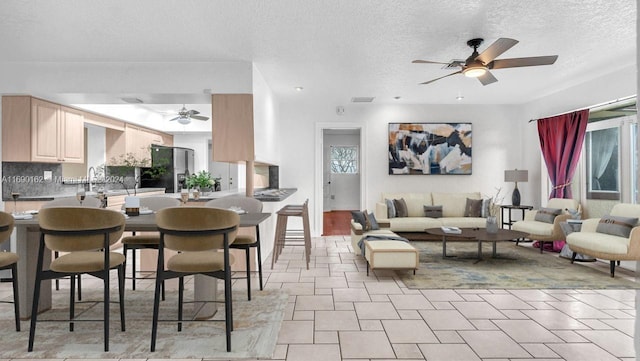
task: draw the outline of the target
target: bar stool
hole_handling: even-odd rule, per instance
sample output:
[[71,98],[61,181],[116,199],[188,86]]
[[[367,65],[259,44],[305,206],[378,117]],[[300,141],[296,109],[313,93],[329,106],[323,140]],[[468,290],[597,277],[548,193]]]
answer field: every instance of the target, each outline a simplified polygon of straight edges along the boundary
[[[305,246],[306,269],[309,269],[310,256],[311,250],[311,242],[309,221],[308,212],[308,199],[301,205],[287,205],[276,212],[277,218],[271,268],[277,260],[285,245],[298,246]],[[303,228],[287,230],[288,217],[301,217]]]

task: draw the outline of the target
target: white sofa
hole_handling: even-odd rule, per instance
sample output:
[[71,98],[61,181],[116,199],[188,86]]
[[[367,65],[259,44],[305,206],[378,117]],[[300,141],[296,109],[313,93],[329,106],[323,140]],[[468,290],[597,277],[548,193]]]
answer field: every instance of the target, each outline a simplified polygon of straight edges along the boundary
[[555,217],[553,223],[548,223],[534,220],[539,210],[533,210],[525,212],[524,220],[515,222],[512,226],[513,230],[524,232],[528,234],[528,238],[532,240],[536,240],[540,242],[540,252],[542,253],[545,242],[561,241],[565,241],[565,236],[559,224],[565,221],[571,217],[567,209],[582,211],[578,201],[573,199],[552,198],[548,202],[546,208],[561,210],[561,214]]
[[[583,220],[581,228],[579,232],[573,232],[566,237],[566,241],[573,252],[572,263],[573,263],[576,253],[585,254],[593,257],[610,261],[610,271],[611,277],[614,277],[615,265],[616,261],[625,260],[633,260],[640,261],[640,221],[636,222],[635,226],[631,230],[629,237],[623,237],[604,233],[600,233],[596,231],[600,222],[601,218],[592,218]],[[627,217],[640,219],[640,205],[636,204],[627,204],[622,203],[614,205],[610,213],[611,216]]]
[[[442,226],[469,227],[485,228],[487,219],[483,217],[464,217],[467,198],[472,199],[482,199],[480,192],[458,193],[437,193],[425,192],[423,193],[382,193],[381,201],[377,203],[374,214],[380,226],[381,230],[363,232],[361,224],[351,221],[351,229],[352,245],[355,253],[359,252],[358,243],[363,236],[371,234],[382,235],[397,235],[412,239],[428,239],[425,229],[430,228],[437,228]],[[387,206],[384,199],[402,199],[406,201],[408,217],[400,217],[388,218]],[[424,215],[424,205],[431,206],[443,205],[443,218],[429,218]],[[499,218],[499,206],[494,206],[491,212]]]

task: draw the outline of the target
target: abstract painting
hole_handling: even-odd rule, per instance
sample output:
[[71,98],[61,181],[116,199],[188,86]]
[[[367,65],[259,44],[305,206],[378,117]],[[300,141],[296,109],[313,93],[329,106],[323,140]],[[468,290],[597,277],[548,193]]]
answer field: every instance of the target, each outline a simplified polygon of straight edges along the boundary
[[468,175],[472,174],[472,123],[389,123],[388,148],[389,174],[403,175],[407,174],[459,174]]

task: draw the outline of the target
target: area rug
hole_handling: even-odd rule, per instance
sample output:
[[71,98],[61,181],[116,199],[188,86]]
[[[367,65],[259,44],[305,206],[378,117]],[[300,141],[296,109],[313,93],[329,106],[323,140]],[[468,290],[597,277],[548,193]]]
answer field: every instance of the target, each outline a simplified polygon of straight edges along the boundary
[[[153,292],[128,289],[125,294],[126,302],[126,332],[121,332],[117,304],[112,304],[110,316],[110,352],[104,352],[102,322],[89,322],[75,323],[75,332],[69,332],[67,323],[38,321],[33,352],[27,352],[29,329],[29,321],[22,321],[22,331],[16,333],[11,311],[2,312],[0,323],[2,331],[2,346],[0,350],[0,359],[167,359],[184,359],[190,358],[218,360],[272,358],[288,298],[288,294],[279,290],[253,291],[251,301],[247,301],[246,292],[235,292],[233,305],[234,327],[232,334],[232,352],[226,352],[224,321],[224,304],[220,304],[218,312],[213,318],[222,322],[198,322],[184,323],[182,331],[178,333],[175,321],[159,323],[156,351],[150,353],[150,339],[152,322]],[[41,314],[37,320],[66,318],[68,314],[68,291],[54,291],[54,309]],[[177,292],[167,292],[166,301],[161,302],[160,319],[177,319]],[[102,303],[86,303],[76,307],[78,313],[82,312],[81,319],[102,319]],[[100,299],[100,291],[83,289],[83,300]],[[191,309],[189,305],[185,305],[185,310]],[[118,296],[112,291],[112,298]],[[186,293],[185,300],[190,298]]]
[[447,254],[455,257],[442,258],[442,242],[424,241],[411,243],[420,252],[420,264],[415,276],[410,272],[397,272],[400,278],[409,289],[472,289],[476,288],[519,289],[635,289],[640,288],[640,284],[619,277],[611,278],[609,274],[580,264],[571,264],[569,259],[560,258],[555,254],[539,254],[539,249],[523,246],[517,246],[511,242],[501,242],[497,244],[497,258],[491,258],[491,244],[483,245],[483,261],[477,262],[477,245],[471,243],[447,242]]

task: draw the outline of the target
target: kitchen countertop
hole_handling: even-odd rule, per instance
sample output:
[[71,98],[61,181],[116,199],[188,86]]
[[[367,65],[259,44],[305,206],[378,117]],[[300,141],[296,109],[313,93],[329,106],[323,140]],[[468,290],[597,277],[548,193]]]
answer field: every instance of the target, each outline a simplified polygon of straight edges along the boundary
[[[259,189],[254,192],[254,198],[264,202],[279,202],[284,200],[297,191],[297,188],[281,188],[279,189]],[[212,192],[206,192],[201,195],[199,200],[194,200],[191,193],[189,201],[196,202],[196,201],[205,202],[209,200],[230,196],[243,196],[247,193],[242,189]],[[76,193],[67,193],[63,194],[48,195],[34,196],[21,196],[16,202],[33,201],[50,201],[57,198],[74,197]],[[114,196],[128,195],[126,190],[110,190],[104,193],[107,198]],[[143,194],[147,192],[151,192],[164,191],[164,188],[138,188],[136,191],[137,194]],[[166,195],[171,197],[180,198],[180,193],[167,193]],[[95,196],[98,192],[86,192],[86,196]],[[3,201],[8,202],[13,201],[11,198],[4,198]],[[128,191],[133,195],[133,190]]]
[[[50,201],[58,198],[75,197],[76,193],[65,193],[63,194],[48,195],[32,196],[20,196],[16,202],[27,201]],[[123,189],[119,190],[109,190],[104,193],[106,197],[116,196],[127,195],[127,191]],[[151,192],[164,191],[164,188],[139,188],[135,190],[137,194],[142,194],[147,192]],[[85,196],[96,196],[97,192],[93,191],[91,192],[85,192]],[[3,198],[3,201],[8,202],[13,201],[13,199],[9,197],[10,198]],[[128,191],[133,195],[133,189]]]
[[[254,191],[254,198],[263,202],[279,202],[284,200],[297,191],[297,188],[282,188],[277,190],[269,189],[262,189]],[[206,192],[202,194],[198,200],[194,200],[192,193],[190,194],[189,202],[205,202],[214,199],[222,198],[228,196],[245,196],[246,192],[242,189],[232,190],[212,192]],[[169,195],[176,198],[180,198],[180,193],[170,193]]]

